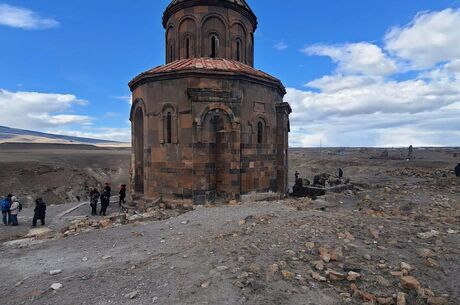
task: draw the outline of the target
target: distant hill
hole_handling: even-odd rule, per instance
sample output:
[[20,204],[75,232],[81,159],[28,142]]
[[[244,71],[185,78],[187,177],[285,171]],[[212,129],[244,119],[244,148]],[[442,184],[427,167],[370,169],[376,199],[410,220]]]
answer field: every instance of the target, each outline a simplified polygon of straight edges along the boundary
[[30,143],[43,144],[47,143],[60,144],[80,144],[109,146],[113,145],[116,146],[123,145],[123,144],[127,145],[127,143],[97,139],[79,137],[60,135],[46,133],[34,131],[19,129],[12,128],[0,126],[0,143]]

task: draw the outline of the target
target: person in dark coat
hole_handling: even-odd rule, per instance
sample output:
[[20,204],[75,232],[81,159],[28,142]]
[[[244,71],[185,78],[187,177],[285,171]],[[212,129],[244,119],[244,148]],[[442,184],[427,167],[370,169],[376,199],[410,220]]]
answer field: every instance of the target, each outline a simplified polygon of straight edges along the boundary
[[342,178],[344,173],[342,169],[340,168],[339,167],[338,174],[339,178]]
[[106,192],[110,198],[111,195],[111,188],[109,184],[110,183],[105,183],[104,192]]
[[110,200],[110,196],[107,190],[104,190],[101,195],[101,209],[99,213],[99,215],[101,215],[106,216],[106,212],[108,205],[109,207]]
[[3,221],[4,225],[8,225],[11,224],[12,219],[11,218],[11,213],[10,208],[12,203],[12,199],[13,195],[12,194],[8,194],[5,198],[0,201],[1,211],[2,211]]
[[455,173],[457,177],[460,177],[460,164],[459,162],[455,168]]
[[92,211],[91,210],[91,215],[97,216],[97,205],[100,195],[96,188],[92,188],[91,192],[90,193],[90,204]]
[[126,193],[126,184],[122,184],[120,188],[119,195],[119,205],[121,208],[121,204],[124,203],[125,203]]
[[33,224],[31,225],[35,228],[37,224],[37,220],[40,220],[42,225],[44,226],[45,224],[46,208],[46,204],[43,200],[42,198],[38,198],[35,202],[36,203],[34,211]]

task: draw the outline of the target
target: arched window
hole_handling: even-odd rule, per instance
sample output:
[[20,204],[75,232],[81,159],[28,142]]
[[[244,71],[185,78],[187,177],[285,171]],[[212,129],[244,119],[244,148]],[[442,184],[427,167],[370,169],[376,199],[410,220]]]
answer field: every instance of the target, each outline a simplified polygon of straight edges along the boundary
[[185,55],[186,59],[189,59],[190,57],[190,37],[186,37],[185,40]]
[[236,59],[237,61],[241,61],[241,41],[238,39],[236,42]]
[[169,49],[170,53],[170,61],[174,61],[174,48],[172,44],[170,44],[170,51]]
[[212,58],[216,58],[218,56],[219,40],[217,36],[218,35],[212,34],[211,37],[211,46],[210,50],[211,52],[210,57]]
[[168,112],[166,118],[166,143],[172,143],[172,117],[171,112]]
[[259,120],[257,127],[257,142],[258,144],[262,144],[263,142],[264,127],[262,122],[260,121]]

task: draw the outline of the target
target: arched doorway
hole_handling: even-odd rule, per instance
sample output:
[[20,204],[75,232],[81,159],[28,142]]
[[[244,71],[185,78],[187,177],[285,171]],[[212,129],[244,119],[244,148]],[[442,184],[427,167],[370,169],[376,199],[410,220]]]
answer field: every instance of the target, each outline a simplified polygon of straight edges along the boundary
[[134,139],[135,165],[134,174],[135,172],[134,181],[134,191],[137,193],[144,193],[144,116],[143,111],[140,107],[135,111],[134,120]]
[[231,121],[227,113],[220,109],[213,109],[207,114],[204,122],[208,137],[207,141],[209,145],[209,158],[213,165],[208,177],[210,189],[214,192],[214,196],[216,202],[222,201],[223,202],[227,201],[231,196],[232,190],[231,181],[228,179],[230,170],[231,164],[232,128]]

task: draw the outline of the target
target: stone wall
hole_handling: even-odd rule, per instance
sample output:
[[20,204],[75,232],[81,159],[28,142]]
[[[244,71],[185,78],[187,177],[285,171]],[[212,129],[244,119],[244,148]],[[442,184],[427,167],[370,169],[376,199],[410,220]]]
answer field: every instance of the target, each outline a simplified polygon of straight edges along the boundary
[[[192,199],[196,203],[203,203],[207,201],[238,199],[241,194],[253,191],[277,191],[283,193],[287,186],[284,167],[287,163],[287,158],[284,154],[287,148],[288,117],[283,115],[282,98],[285,92],[280,92],[279,87],[239,77],[213,75],[205,76],[200,75],[165,79],[152,80],[134,88],[133,95],[132,121],[133,125],[133,152],[139,149],[138,145],[143,142],[144,159],[139,161],[137,155],[133,153],[133,186],[142,184],[145,197],[153,199],[159,196],[175,199]],[[144,114],[143,126],[144,134],[141,140],[138,135],[135,116],[141,112]],[[136,171],[145,177],[143,181],[135,181],[139,175]]]

